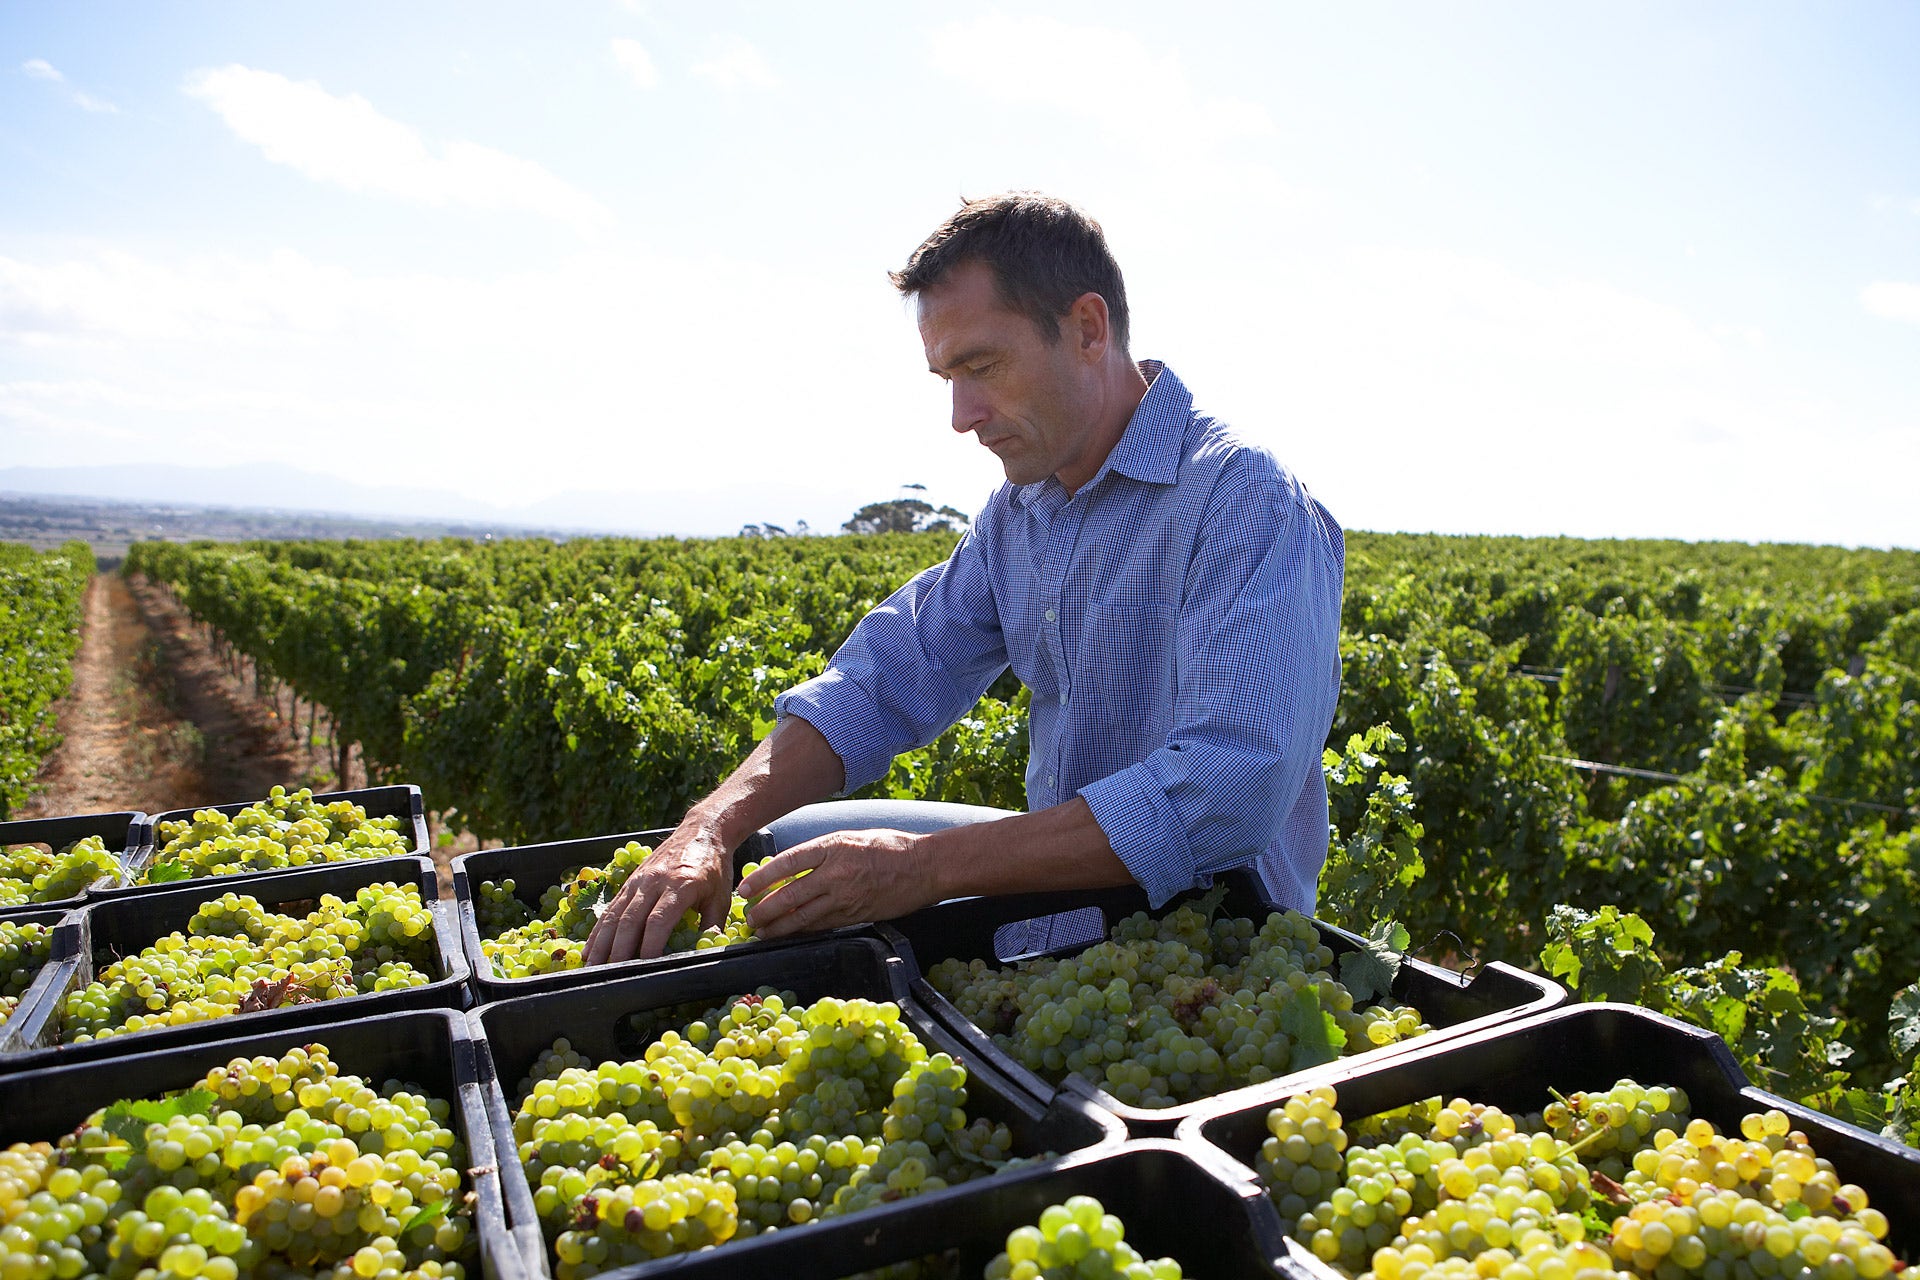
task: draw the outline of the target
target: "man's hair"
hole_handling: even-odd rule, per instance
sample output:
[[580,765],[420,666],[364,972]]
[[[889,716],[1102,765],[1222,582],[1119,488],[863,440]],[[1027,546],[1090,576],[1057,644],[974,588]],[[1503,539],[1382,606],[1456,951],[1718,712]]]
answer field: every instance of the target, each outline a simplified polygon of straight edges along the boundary
[[1106,301],[1114,344],[1121,353],[1128,351],[1128,311],[1122,275],[1097,221],[1070,203],[1038,192],[1016,191],[967,201],[915,249],[904,268],[889,275],[902,294],[911,297],[942,282],[955,267],[967,261],[982,261],[992,270],[1000,297],[1005,306],[1030,318],[1050,345],[1059,340],[1060,320],[1083,293],[1096,292]]

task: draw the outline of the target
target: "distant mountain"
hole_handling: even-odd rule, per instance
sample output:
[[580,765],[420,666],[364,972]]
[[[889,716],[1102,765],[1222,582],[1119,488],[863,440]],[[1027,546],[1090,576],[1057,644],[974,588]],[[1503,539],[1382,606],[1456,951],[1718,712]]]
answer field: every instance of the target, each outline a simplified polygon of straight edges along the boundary
[[699,489],[684,487],[661,493],[570,492],[524,506],[510,507],[470,500],[448,491],[411,486],[377,486],[269,464],[210,466],[112,464],[87,467],[0,467],[0,492],[265,511],[321,513],[390,520],[430,520],[642,536],[711,536],[737,533],[744,524],[773,522],[791,530],[800,519],[808,519],[817,533],[837,532],[842,519],[875,495],[853,490],[796,492],[792,488],[765,484]]

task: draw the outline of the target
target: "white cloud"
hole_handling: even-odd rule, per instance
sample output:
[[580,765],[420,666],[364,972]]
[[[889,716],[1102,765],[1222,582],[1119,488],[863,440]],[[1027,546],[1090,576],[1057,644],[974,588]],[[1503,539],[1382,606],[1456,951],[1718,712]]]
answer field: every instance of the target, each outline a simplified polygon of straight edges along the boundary
[[256,145],[269,160],[292,168],[317,181],[434,207],[463,206],[485,209],[520,209],[555,219],[583,231],[605,227],[613,219],[604,205],[532,161],[464,140],[430,143],[412,127],[383,115],[360,95],[335,96],[313,82],[295,82],[275,73],[232,65],[190,75],[185,92],[211,106],[242,139]]
[[943,26],[932,35],[935,68],[977,90],[1011,103],[1035,103],[1088,119],[1130,142],[1169,141],[1188,148],[1233,138],[1268,135],[1276,131],[1272,118],[1259,103],[1205,93],[1194,86],[1176,54],[1156,50],[1135,33],[1115,28],[1073,25],[1048,17],[1013,17],[996,14]]
[[29,77],[61,85],[66,88],[70,100],[87,111],[99,113],[117,113],[118,108],[110,102],[92,96],[69,85],[64,74],[43,59],[33,58],[23,63],[21,69]]
[[760,50],[736,36],[730,40],[724,50],[715,57],[695,64],[690,73],[724,90],[768,90],[778,86],[779,81]]
[[1888,281],[1880,281],[1868,285],[1861,290],[1860,301],[1869,313],[1888,319],[1920,324],[1920,284]]
[[619,37],[612,40],[612,50],[616,62],[638,86],[644,89],[658,88],[659,80],[658,71],[650,55],[638,41],[629,38]]

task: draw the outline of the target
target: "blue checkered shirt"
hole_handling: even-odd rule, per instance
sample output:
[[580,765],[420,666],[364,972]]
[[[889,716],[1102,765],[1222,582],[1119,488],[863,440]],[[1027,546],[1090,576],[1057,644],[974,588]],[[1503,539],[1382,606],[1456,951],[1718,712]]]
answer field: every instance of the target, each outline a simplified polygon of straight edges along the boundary
[[968,711],[1008,665],[1032,692],[1027,797],[1035,811],[1081,795],[1117,854],[1156,906],[1223,869],[1254,862],[1275,901],[1311,913],[1328,845],[1328,811],[1321,756],[1337,699],[1344,538],[1334,519],[1266,450],[1235,438],[1226,425],[1194,409],[1191,394],[1171,371],[1150,360],[1140,366],[1152,384],[1115,448],[1092,479],[1071,495],[1054,479],[998,489],[948,560],[917,575],[861,621],[825,673],[780,695],[775,711],[808,720],[841,758],[849,792],[886,775],[894,755],[926,744]]

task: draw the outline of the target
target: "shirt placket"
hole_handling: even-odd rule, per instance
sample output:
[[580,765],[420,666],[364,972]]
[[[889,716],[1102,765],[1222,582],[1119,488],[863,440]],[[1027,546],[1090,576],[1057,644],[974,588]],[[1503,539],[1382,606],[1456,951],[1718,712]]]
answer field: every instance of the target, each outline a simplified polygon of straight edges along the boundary
[[[1042,578],[1042,621],[1041,632],[1056,686],[1060,720],[1064,721],[1072,694],[1072,666],[1063,628],[1063,596],[1086,508],[1078,493],[1055,512],[1048,528]],[[1050,804],[1060,802],[1058,779],[1064,767],[1063,750],[1071,735],[1065,732],[1055,732],[1045,780]]]

